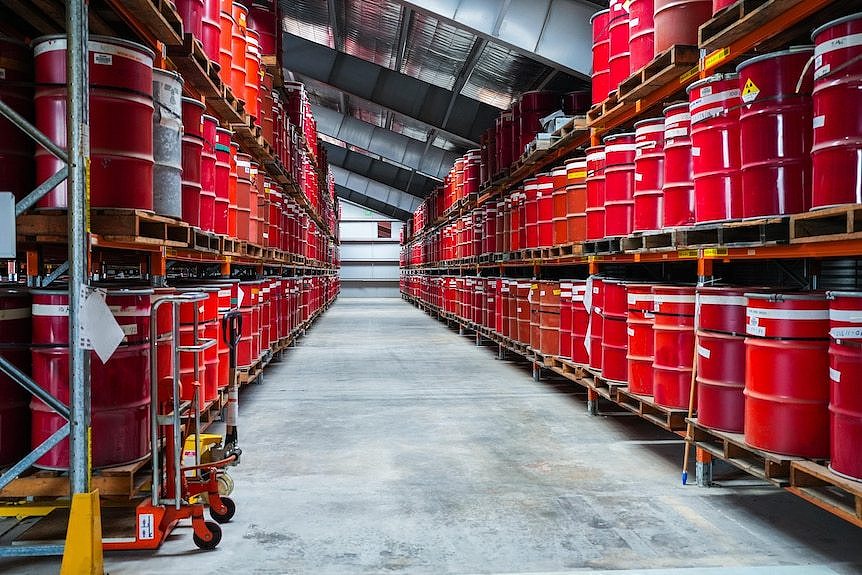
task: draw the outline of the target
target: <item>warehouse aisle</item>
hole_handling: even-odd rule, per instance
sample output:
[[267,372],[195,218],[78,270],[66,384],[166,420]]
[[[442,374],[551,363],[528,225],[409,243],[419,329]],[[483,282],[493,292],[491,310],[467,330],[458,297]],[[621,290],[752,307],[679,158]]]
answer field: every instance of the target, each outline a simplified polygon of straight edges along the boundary
[[770,488],[703,489],[679,486],[680,441],[631,416],[589,417],[583,399],[563,392],[564,386],[533,382],[523,366],[495,360],[491,349],[482,349],[400,300],[345,300],[338,301],[284,361],[268,370],[265,381],[241,394],[243,463],[235,472],[238,512],[216,552],[194,551],[189,528],[180,529],[159,553],[112,555],[106,560],[110,573],[312,573],[554,573],[585,569],[712,573],[704,567],[737,567],[720,573],[812,573],[853,572],[862,562],[860,531],[792,496]]

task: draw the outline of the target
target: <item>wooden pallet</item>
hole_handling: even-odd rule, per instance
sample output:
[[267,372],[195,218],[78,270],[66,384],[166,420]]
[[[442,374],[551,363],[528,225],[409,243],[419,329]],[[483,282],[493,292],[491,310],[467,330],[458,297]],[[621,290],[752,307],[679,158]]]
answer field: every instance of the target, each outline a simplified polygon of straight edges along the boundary
[[550,258],[559,258],[577,256],[581,255],[583,252],[583,245],[578,241],[577,243],[571,243],[563,244],[547,248]]
[[753,32],[784,12],[806,0],[741,0],[723,9],[699,28],[699,48],[704,50],[711,51],[727,47],[737,40]]
[[690,420],[692,424],[692,440],[696,446],[712,456],[722,460],[758,478],[769,482],[780,487],[784,487],[790,484],[791,463],[799,459],[792,457],[772,453],[749,446],[745,441],[742,434],[725,432],[705,427],[699,424],[696,418]]
[[[148,468],[149,458],[145,458],[139,461],[125,465],[94,470],[91,484],[93,489],[99,489],[101,496],[124,497],[135,497],[152,478]],[[69,473],[34,469],[27,474],[12,481],[0,491],[0,498],[47,497],[67,497],[69,493]]]
[[619,101],[632,102],[642,98],[673,81],[691,70],[693,66],[697,66],[700,54],[698,47],[685,45],[674,45],[655,57],[655,59],[639,71],[633,74],[619,85]]
[[241,244],[240,240],[226,236],[220,236],[221,240],[220,248],[219,250],[222,254],[234,256],[242,256],[241,248]]
[[618,100],[618,92],[614,90],[603,102],[596,104],[588,111],[587,116],[588,125],[592,126],[602,118],[607,115],[612,111],[616,109],[621,105]]
[[222,243],[221,236],[195,228],[189,228],[189,247],[194,250],[215,253],[220,253]]
[[[111,241],[136,244],[155,245],[162,245],[170,247],[187,247],[189,242],[189,225],[176,219],[157,215],[144,210],[95,208],[91,210],[90,221],[91,232]],[[24,214],[16,219],[16,229],[20,240],[44,243],[64,243],[68,241],[67,214],[63,209],[49,212],[36,212]]]
[[565,124],[551,134],[551,138],[554,146],[562,140],[583,132],[588,130],[587,118],[586,115],[572,116]]
[[685,434],[687,410],[671,409],[660,406],[655,403],[652,397],[635,394],[621,388],[617,392],[616,402],[625,409],[632,412],[662,428],[680,434]]
[[720,222],[698,225],[677,230],[678,235],[677,246],[684,247],[725,246],[729,247],[740,246],[757,246],[788,243],[790,237],[789,224],[791,219],[787,216],[772,217]]
[[857,239],[862,238],[862,206],[855,204],[821,209],[791,216],[790,227],[790,243],[796,243]]
[[263,358],[258,358],[252,365],[240,368],[237,368],[237,380],[241,386],[247,384],[254,382],[261,374],[265,366]]
[[791,485],[788,490],[812,503],[857,526],[862,527],[862,482],[849,479],[839,476],[826,467],[815,462],[807,460],[798,460],[791,463],[790,476]]
[[621,253],[621,237],[613,237],[611,238],[605,238],[598,240],[588,240],[583,243],[583,254],[587,255]]
[[179,46],[183,44],[183,27],[181,18],[170,0],[120,0],[120,2],[134,17],[136,21],[144,26],[149,30],[153,37],[158,39],[169,48],[173,46]]

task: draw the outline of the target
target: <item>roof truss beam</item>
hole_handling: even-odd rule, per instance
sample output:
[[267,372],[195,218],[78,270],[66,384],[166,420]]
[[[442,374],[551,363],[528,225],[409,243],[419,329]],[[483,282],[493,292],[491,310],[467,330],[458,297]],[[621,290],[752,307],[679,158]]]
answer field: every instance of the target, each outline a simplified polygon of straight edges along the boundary
[[425,198],[434,188],[440,185],[438,181],[419,174],[413,171],[365,154],[336,145],[324,142],[327,153],[327,160],[330,165],[358,173],[364,174],[371,179],[392,188],[419,198]]
[[350,190],[356,194],[370,198],[404,212],[412,213],[422,201],[422,199],[352,171],[336,166],[330,166],[330,171],[337,186]]

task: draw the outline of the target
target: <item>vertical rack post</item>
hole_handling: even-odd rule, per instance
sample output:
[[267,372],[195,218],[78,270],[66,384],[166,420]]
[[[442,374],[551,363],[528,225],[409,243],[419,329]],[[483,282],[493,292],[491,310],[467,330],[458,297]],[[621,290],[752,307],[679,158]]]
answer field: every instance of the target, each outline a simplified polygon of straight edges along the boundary
[[90,397],[89,354],[77,343],[81,329],[80,307],[82,302],[82,291],[88,284],[87,276],[89,188],[89,120],[88,65],[88,32],[87,7],[84,0],[68,0],[66,6],[67,48],[67,81],[68,207],[68,226],[70,356],[69,376],[70,394],[70,486],[72,494],[88,493],[90,485]]

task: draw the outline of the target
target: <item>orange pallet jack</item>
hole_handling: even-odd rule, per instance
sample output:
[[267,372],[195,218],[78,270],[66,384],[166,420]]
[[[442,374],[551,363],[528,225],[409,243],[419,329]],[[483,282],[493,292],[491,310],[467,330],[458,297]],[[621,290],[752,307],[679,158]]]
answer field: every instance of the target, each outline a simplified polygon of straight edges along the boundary
[[[219,524],[230,521],[236,510],[234,502],[219,493],[219,479],[226,466],[238,464],[240,452],[234,445],[225,449],[221,460],[200,464],[200,412],[198,374],[198,354],[218,343],[214,340],[198,340],[198,307],[194,305],[194,344],[188,346],[174,345],[173,364],[173,377],[157,381],[157,364],[155,346],[157,339],[157,310],[166,303],[173,307],[173,342],[179,342],[179,305],[206,300],[207,294],[195,292],[161,297],[153,302],[151,312],[151,371],[153,375],[151,416],[152,464],[151,497],[136,506],[136,525],[134,538],[104,541],[104,550],[153,550],[159,548],[174,528],[184,519],[191,519],[194,543],[201,549],[213,549],[220,543],[222,534]],[[195,376],[193,405],[180,401],[179,357],[181,353],[194,353]],[[188,418],[190,407],[193,408],[194,432],[196,439],[195,465],[182,467],[183,447],[185,442],[183,420]],[[200,496],[205,494],[209,503],[210,514],[214,521],[204,519],[204,506]],[[231,351],[232,375],[231,392],[236,386],[234,345]],[[163,453],[157,447],[163,443]]]

